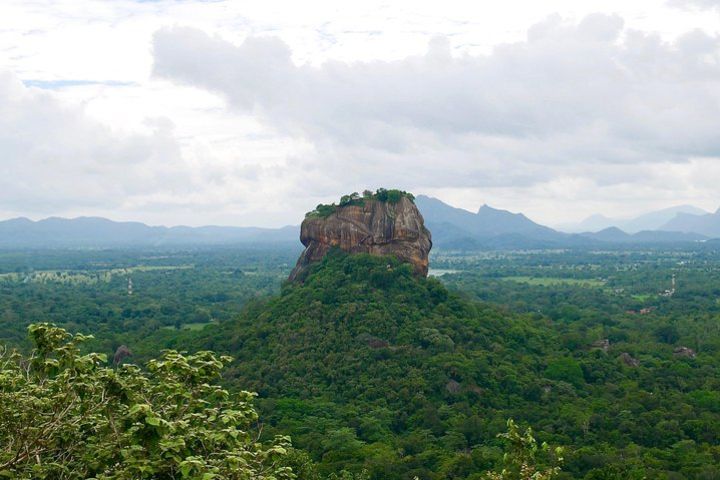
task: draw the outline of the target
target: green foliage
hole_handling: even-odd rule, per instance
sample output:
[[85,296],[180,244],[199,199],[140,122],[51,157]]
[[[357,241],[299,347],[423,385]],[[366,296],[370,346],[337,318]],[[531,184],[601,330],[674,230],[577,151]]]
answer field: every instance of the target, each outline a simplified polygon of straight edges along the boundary
[[664,325],[656,329],[655,333],[659,341],[669,344],[674,344],[679,340],[680,336],[677,327],[674,325]]
[[364,201],[374,201],[387,202],[393,204],[398,202],[403,198],[407,198],[414,203],[414,197],[411,193],[395,189],[378,188],[374,193],[368,190],[364,191],[362,196],[356,192],[342,196],[338,204],[320,204],[312,211],[307,213],[305,217],[315,217],[326,218],[337,210],[337,208],[352,205],[363,205]]
[[[504,431],[507,417],[535,426],[539,440],[567,446],[567,462],[556,478],[619,478],[700,479],[720,475],[720,415],[714,393],[720,386],[720,334],[712,298],[720,283],[697,281],[697,288],[707,288],[706,293],[688,295],[682,290],[647,314],[631,313],[645,306],[633,297],[638,291],[616,285],[633,285],[642,274],[648,277],[638,288],[651,281],[659,257],[648,258],[647,270],[632,270],[611,262],[599,274],[597,256],[585,261],[574,253],[496,259],[491,256],[472,273],[444,276],[443,280],[486,302],[471,302],[434,279],[419,279],[395,260],[366,256],[331,255],[314,267],[304,284],[284,286],[281,296],[251,306],[235,320],[184,340],[199,349],[209,344],[239,357],[229,370],[228,382],[257,390],[266,433],[291,434],[297,447],[307,451],[322,475],[344,469],[357,474],[366,469],[371,479],[479,479],[488,470],[502,471],[502,450],[496,435]],[[659,326],[674,324],[679,335],[678,343],[698,350],[697,358],[681,357],[655,335]],[[503,276],[522,276],[603,280],[595,282],[567,282],[537,285],[504,281]],[[700,301],[708,315],[686,315]],[[450,269],[463,269],[463,264],[440,265]],[[632,254],[620,262],[639,262]],[[623,353],[639,363],[626,364]],[[339,437],[348,448],[338,448]]]
[[[503,457],[503,468],[498,472],[491,472],[486,475],[487,480],[550,480],[556,477],[560,472],[560,465],[563,461],[563,449],[559,447],[555,448],[551,456],[549,446],[545,443],[538,445],[531,428],[527,428],[523,434],[511,418],[507,423],[507,432],[497,435],[506,442],[506,451]],[[549,461],[554,466],[541,466],[541,461],[538,457],[542,455],[550,457]]]
[[545,371],[545,377],[550,379],[567,382],[577,386],[581,385],[584,381],[583,372],[579,363],[572,358],[559,358],[550,361]]
[[[134,361],[142,363],[153,357],[173,339],[179,329],[200,329],[210,324],[231,320],[244,303],[259,296],[280,292],[280,282],[288,276],[287,267],[296,260],[299,249],[287,251],[269,248],[251,249],[243,247],[231,249],[222,248],[172,251],[34,251],[31,255],[24,252],[0,252],[0,344],[22,347],[26,352],[30,347],[26,331],[28,324],[48,321],[73,332],[91,332],[95,338],[86,342],[84,349],[104,352],[110,355],[121,345],[130,345]],[[93,282],[44,281],[44,274],[50,272],[61,278],[87,277]],[[128,275],[134,284],[133,296],[127,294]],[[153,336],[153,343],[146,346],[138,341]]]
[[[80,352],[101,351],[111,355],[120,343],[131,347],[134,362],[164,349],[221,351],[238,358],[224,369],[222,383],[229,391],[254,390],[262,425],[261,443],[280,435],[292,435],[295,446],[281,461],[302,479],[317,480],[330,476],[396,480],[483,479],[488,471],[502,472],[506,418],[533,425],[536,441],[566,446],[567,456],[557,480],[703,480],[720,478],[720,253],[698,250],[588,252],[580,251],[433,253],[432,267],[460,272],[433,279],[417,279],[398,261],[374,257],[333,255],[316,267],[303,285],[281,285],[297,255],[223,250],[195,252],[34,252],[26,254],[0,254],[0,272],[67,271],[62,281],[0,281],[0,343],[18,346],[28,322],[48,318],[71,331],[89,331],[98,338],[79,344]],[[97,269],[134,268],[140,264],[154,268],[133,274],[137,292],[129,298],[122,282],[72,282],[67,279],[94,275]],[[554,466],[539,446],[535,462],[540,471]],[[674,272],[679,286],[673,297],[660,297]],[[214,323],[194,332],[194,318],[207,320],[208,312]],[[681,345],[695,350],[695,357],[673,353]],[[186,265],[194,268],[155,269]]]
[[296,478],[283,462],[290,440],[280,435],[267,444],[258,443],[253,430],[258,418],[252,404],[252,394],[245,392],[233,394],[214,384],[230,358],[217,356],[207,351],[189,355],[167,350],[149,363],[145,373],[133,365],[124,365],[116,369],[106,367],[106,356],[93,353],[82,355],[78,345],[89,338],[79,334],[72,336],[62,329],[48,324],[35,324],[28,328],[35,348],[27,358],[4,350],[0,357],[0,477],[12,478],[117,479],[287,479]]
[[[495,420],[536,377],[532,361],[524,356],[527,345],[537,348],[548,340],[525,318],[509,318],[494,307],[467,303],[445,289],[436,279],[418,279],[410,266],[390,257],[333,253],[315,266],[303,284],[285,284],[281,296],[250,307],[233,323],[224,324],[186,339],[199,349],[209,343],[238,357],[227,373],[229,382],[257,390],[266,433],[291,434],[297,447],[308,451],[322,476],[343,470],[357,475],[366,470],[371,479],[419,478],[424,479],[464,478],[484,471],[501,461],[501,450],[487,446],[504,427],[504,420]],[[517,339],[504,339],[506,328],[516,331]]]

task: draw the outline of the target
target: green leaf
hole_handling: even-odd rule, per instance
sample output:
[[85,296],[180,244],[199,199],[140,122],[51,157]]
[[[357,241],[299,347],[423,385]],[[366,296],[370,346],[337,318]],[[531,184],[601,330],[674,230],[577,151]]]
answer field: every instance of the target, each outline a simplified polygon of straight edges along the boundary
[[145,422],[150,425],[157,426],[161,425],[161,419],[158,417],[152,416],[148,416],[145,418]]

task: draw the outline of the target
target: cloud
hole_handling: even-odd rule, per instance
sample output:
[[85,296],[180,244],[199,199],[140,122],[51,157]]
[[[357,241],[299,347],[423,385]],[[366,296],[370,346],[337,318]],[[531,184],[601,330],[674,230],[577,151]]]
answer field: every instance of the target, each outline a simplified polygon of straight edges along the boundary
[[694,30],[669,43],[658,35],[627,29],[618,15],[592,14],[573,24],[555,15],[531,27],[524,41],[499,45],[486,55],[453,54],[448,38],[432,39],[425,54],[392,61],[348,62],[328,61],[320,65],[294,64],[291,48],[277,37],[250,37],[237,45],[191,28],[174,27],[160,30],[154,36],[154,76],[222,94],[231,110],[258,118],[278,132],[310,141],[315,147],[314,155],[296,159],[306,171],[329,177],[334,184],[375,185],[383,183],[418,189],[447,188],[521,188],[555,181],[559,177],[587,180],[597,185],[616,185],[647,180],[651,169],[686,163],[692,158],[720,158],[720,39]]
[[114,131],[87,116],[82,108],[60,102],[53,94],[25,86],[16,76],[8,72],[0,72],[0,155],[3,173],[0,177],[0,209],[6,212],[22,212],[26,214],[42,214],[62,212],[68,209],[99,208],[109,209],[121,206],[133,197],[155,191],[182,191],[184,185],[175,173],[181,155],[169,125],[160,121],[154,123],[149,134],[125,134]]
[[707,9],[720,8],[720,0],[669,0],[668,3],[671,6],[681,8],[688,8]]
[[51,90],[72,87],[94,85],[119,86],[134,86],[134,82],[112,81],[84,80],[48,80],[26,79],[23,80],[23,84],[29,87],[34,87]]

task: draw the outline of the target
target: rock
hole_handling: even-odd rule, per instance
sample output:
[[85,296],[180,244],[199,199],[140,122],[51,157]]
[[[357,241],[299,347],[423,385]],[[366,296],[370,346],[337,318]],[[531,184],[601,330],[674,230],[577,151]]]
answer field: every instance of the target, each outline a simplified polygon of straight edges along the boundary
[[593,342],[592,346],[596,348],[598,348],[604,351],[605,352],[607,352],[610,346],[610,344],[609,339],[604,339]]
[[694,358],[696,357],[696,353],[694,350],[684,346],[680,346],[673,351],[674,355],[679,356],[677,357]]
[[132,353],[126,345],[120,345],[117,349],[114,355],[113,360],[113,364],[117,366],[126,358],[132,356]]
[[453,394],[457,394],[461,391],[461,387],[460,383],[453,379],[452,379],[448,381],[446,385],[446,389],[449,393]]
[[391,255],[412,265],[417,275],[428,276],[428,255],[432,246],[431,235],[424,225],[424,221],[413,201],[406,195],[394,202],[366,198],[349,205],[339,206],[327,216],[309,214],[302,223],[300,239],[305,248],[289,278],[290,281],[300,280],[310,265],[321,260],[331,248],[336,247],[348,253],[367,253],[380,256]]
[[618,358],[627,366],[632,367],[638,367],[640,364],[639,360],[636,359],[626,352],[624,352],[620,354]]

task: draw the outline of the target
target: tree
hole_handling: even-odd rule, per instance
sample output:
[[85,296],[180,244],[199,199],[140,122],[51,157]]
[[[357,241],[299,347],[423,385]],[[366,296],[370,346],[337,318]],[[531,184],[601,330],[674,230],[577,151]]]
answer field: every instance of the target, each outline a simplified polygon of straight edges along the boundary
[[127,479],[271,479],[291,479],[296,477],[283,461],[290,443],[288,437],[277,437],[268,444],[259,443],[255,426],[258,418],[251,401],[253,394],[244,391],[234,396],[214,383],[230,357],[218,357],[207,351],[187,355],[174,351],[164,351],[158,359],[149,362],[146,373],[133,365],[123,365],[115,369],[108,367],[106,356],[95,353],[81,355],[79,345],[91,337],[78,334],[73,336],[52,324],[30,325],[29,332],[35,347],[28,357],[4,349],[0,354],[0,478]]
[[676,343],[680,339],[680,335],[676,326],[674,325],[664,325],[655,329],[655,334],[660,342],[668,344],[672,344]]
[[519,428],[511,418],[507,423],[507,432],[497,435],[506,442],[507,447],[503,459],[503,469],[499,472],[491,472],[486,475],[486,480],[550,480],[556,477],[560,472],[560,465],[563,460],[562,456],[563,452],[561,446],[554,450],[553,466],[538,466],[538,454],[549,454],[549,447],[544,442],[539,447],[530,427],[522,434]]
[[550,379],[568,382],[576,386],[580,386],[584,381],[583,371],[579,363],[571,357],[562,357],[550,361],[545,371],[545,376]]

